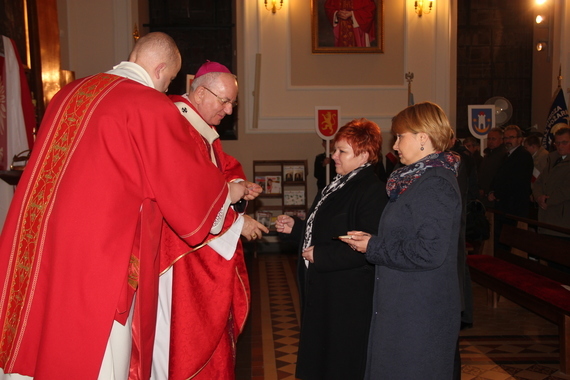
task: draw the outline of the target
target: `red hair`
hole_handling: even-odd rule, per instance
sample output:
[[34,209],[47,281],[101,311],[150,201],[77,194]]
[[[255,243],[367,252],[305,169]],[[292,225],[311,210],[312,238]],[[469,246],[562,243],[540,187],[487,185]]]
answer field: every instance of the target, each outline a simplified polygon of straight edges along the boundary
[[339,140],[345,140],[352,148],[356,156],[366,152],[369,154],[368,162],[375,164],[379,159],[378,155],[382,142],[381,132],[379,126],[375,123],[364,118],[353,120],[339,129],[333,140],[333,147]]

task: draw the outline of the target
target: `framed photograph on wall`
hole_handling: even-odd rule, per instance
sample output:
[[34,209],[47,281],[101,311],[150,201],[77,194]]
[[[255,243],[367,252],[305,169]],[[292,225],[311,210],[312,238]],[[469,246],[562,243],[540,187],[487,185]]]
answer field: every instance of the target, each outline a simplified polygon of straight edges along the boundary
[[265,189],[266,194],[281,194],[282,190],[281,183],[281,176],[266,176]]
[[313,53],[383,53],[383,0],[311,0],[312,48]]

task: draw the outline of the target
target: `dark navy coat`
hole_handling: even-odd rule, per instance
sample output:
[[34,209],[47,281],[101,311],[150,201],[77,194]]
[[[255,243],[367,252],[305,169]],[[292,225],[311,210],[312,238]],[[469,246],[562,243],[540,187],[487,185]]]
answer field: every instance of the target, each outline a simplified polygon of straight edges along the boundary
[[395,200],[388,203],[381,218],[377,236],[371,238],[368,244],[366,258],[376,266],[373,314],[369,339],[368,360],[365,379],[376,380],[437,380],[452,379],[455,352],[460,326],[461,307],[457,260],[457,253],[461,216],[461,199],[456,177],[452,171],[439,167],[429,169]]

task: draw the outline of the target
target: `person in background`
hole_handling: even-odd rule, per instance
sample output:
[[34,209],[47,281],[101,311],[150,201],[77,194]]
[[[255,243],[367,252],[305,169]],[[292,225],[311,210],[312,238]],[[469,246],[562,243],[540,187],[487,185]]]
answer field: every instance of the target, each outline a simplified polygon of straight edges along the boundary
[[457,251],[461,222],[461,196],[456,177],[460,158],[448,150],[453,132],[444,111],[434,103],[424,102],[407,107],[392,119],[392,132],[397,138],[394,148],[399,154],[403,167],[392,172],[386,186],[389,201],[382,215],[376,235],[358,229],[348,230],[342,240],[355,250],[355,256],[363,256],[376,267],[372,320],[370,330],[367,366],[365,379],[399,380],[404,379],[428,379],[439,380],[452,378],[461,317],[460,287],[458,281]]
[[541,173],[544,172],[548,165],[547,160],[549,153],[542,145],[542,137],[538,134],[532,134],[524,139],[524,148],[531,154],[533,159],[534,167],[532,178],[532,183],[534,183]]
[[158,252],[163,218],[190,247],[200,246],[207,237],[220,233],[226,218],[234,218],[229,205],[249,196],[245,184],[227,182],[217,168],[198,151],[188,148],[197,144],[201,137],[191,130],[174,105],[164,94],[181,67],[181,57],[173,38],[157,31],[138,39],[127,61],[121,63],[108,72],[77,80],[66,86],[50,101],[30,159],[19,184],[0,238],[0,270],[2,277],[0,374],[9,373],[11,379],[31,378],[46,379],[127,379],[129,375],[142,379],[150,377],[155,326],[158,279],[163,268],[160,264],[169,259]]
[[302,242],[298,266],[298,279],[302,305],[301,326],[296,372],[296,377],[303,380],[322,379],[333,380],[362,379],[364,375],[369,326],[372,310],[372,298],[374,283],[374,269],[362,255],[357,255],[337,237],[352,229],[370,232],[375,230],[387,199],[383,193],[384,185],[373,172],[381,142],[380,128],[374,123],[364,118],[352,121],[340,128],[333,141],[334,149],[333,158],[337,174],[333,181],[318,194],[312,206],[306,222],[284,215],[277,216],[276,228],[279,233],[288,234]]
[[[393,148],[386,154],[386,163],[385,167],[386,175],[388,176],[396,169],[400,168],[401,164],[399,159],[398,152],[394,151]],[[390,145],[392,148],[395,142],[395,138],[393,138],[393,140]]]
[[[236,341],[244,326],[250,307],[250,294],[248,277],[240,235],[249,241],[261,238],[263,233],[269,232],[265,226],[244,214],[246,204],[233,205],[237,216],[227,231],[209,240],[207,244],[193,251],[182,260],[175,261],[172,270],[161,276],[158,320],[153,363],[153,377],[157,379],[235,379]],[[222,173],[227,182],[244,182],[249,189],[257,186],[257,194],[262,190],[259,186],[247,181],[241,165],[236,159],[224,152],[216,128],[224,117],[232,113],[238,92],[237,80],[228,68],[216,62],[207,61],[197,71],[188,94],[169,96],[194,130],[203,138],[201,142],[187,148],[200,150]],[[186,254],[191,248],[164,224],[162,249],[171,257],[177,258]]]
[[327,184],[326,181],[326,174],[327,166],[328,164],[330,174],[329,175],[329,181],[333,181],[332,180],[336,174],[335,166],[331,158],[326,156],[326,140],[322,140],[322,145],[325,152],[321,153],[315,157],[314,166],[314,176],[317,180],[317,188],[319,193]]
[[480,140],[472,136],[467,136],[463,141],[463,145],[471,155],[472,156],[475,163],[475,167],[477,171],[478,171],[482,161],[483,157],[481,156],[480,147]]
[[387,173],[384,165],[382,152],[380,147],[380,151],[378,153],[378,161],[375,165],[375,173],[381,181],[385,183],[386,182],[388,177],[388,173]]
[[[478,195],[477,182],[477,171],[476,164],[471,152],[453,135],[449,150],[458,154],[460,158],[460,162],[457,173],[457,179],[461,196],[462,211],[461,212],[461,225],[457,248],[458,256],[457,262],[461,300],[461,329],[473,327],[473,301],[472,286],[469,269],[467,262],[467,241],[466,237],[467,219],[467,204],[471,201],[476,200]],[[459,380],[461,377],[461,362],[458,338],[454,367],[454,379]]]
[[[537,180],[533,185],[533,190],[534,198],[538,204],[539,208],[538,213],[538,221],[562,227],[570,228],[570,128],[566,127],[562,127],[555,132],[554,139],[554,144],[556,151],[550,153],[547,159],[547,167],[540,175]],[[547,231],[539,230],[540,232],[564,237],[570,239],[570,236],[550,230]]]
[[490,130],[487,136],[487,147],[484,151],[484,156],[481,162],[478,173],[479,193],[479,198],[486,208],[492,207],[494,203],[487,199],[489,193],[491,189],[491,185],[494,177],[500,166],[507,156],[506,150],[503,144],[503,131],[499,126]]
[[[534,166],[531,181],[534,184],[542,172],[546,170],[548,166],[548,161],[549,151],[542,146],[542,142],[543,134],[541,133],[535,132],[526,137],[523,144],[524,148],[532,155]],[[538,212],[539,206],[531,193],[531,204],[529,212],[529,218],[536,220],[538,219]]]
[[460,156],[460,162],[457,173],[457,179],[461,195],[462,205],[461,226],[458,247],[458,267],[462,300],[462,327],[473,325],[473,318],[471,282],[469,271],[466,262],[467,249],[466,248],[468,242],[466,237],[467,221],[467,204],[472,201],[476,200],[478,196],[477,177],[477,170],[475,161],[470,151],[465,147],[461,143],[454,135],[451,140],[451,147],[448,149]]
[[[532,174],[534,166],[531,154],[523,148],[522,143],[524,139],[520,128],[515,125],[510,125],[505,128],[503,138],[507,156],[499,167],[492,181],[490,190],[488,194],[488,201],[493,202],[493,207],[497,210],[512,215],[520,217],[528,217],[530,209],[531,183]],[[498,242],[503,224],[516,225],[516,221],[508,218],[504,215],[496,214],[494,220],[494,225],[495,247],[504,246]]]

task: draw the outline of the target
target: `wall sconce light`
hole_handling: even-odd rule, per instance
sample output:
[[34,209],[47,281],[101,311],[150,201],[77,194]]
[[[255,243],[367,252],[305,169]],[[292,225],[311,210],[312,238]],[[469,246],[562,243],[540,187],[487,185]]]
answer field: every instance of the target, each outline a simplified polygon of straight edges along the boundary
[[[428,14],[432,11],[433,5],[433,1],[429,1],[428,10],[424,10],[424,1],[422,0],[417,0],[414,5],[415,11],[418,15],[420,17],[424,14]],[[425,3],[428,3],[428,1],[425,1]]]
[[137,23],[135,23],[132,35],[135,43],[137,42],[140,37],[140,34],[138,28]]
[[553,6],[549,0],[535,0],[536,7],[535,10],[536,14],[535,22],[534,33],[538,40],[535,46],[536,51],[540,54],[546,53],[546,61],[550,62],[553,47],[551,43],[549,42],[553,40]]
[[280,0],[279,7],[277,7],[277,0],[270,0],[271,2],[271,4],[268,8],[268,0],[264,0],[264,4],[266,9],[274,14],[275,14],[277,10],[280,10],[283,6],[283,1],[285,0]]

